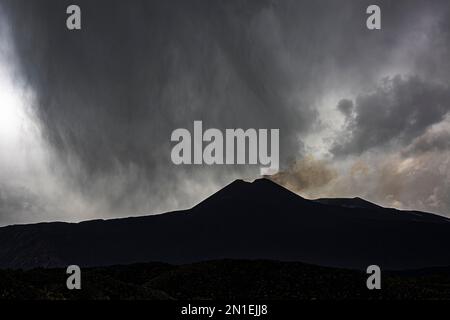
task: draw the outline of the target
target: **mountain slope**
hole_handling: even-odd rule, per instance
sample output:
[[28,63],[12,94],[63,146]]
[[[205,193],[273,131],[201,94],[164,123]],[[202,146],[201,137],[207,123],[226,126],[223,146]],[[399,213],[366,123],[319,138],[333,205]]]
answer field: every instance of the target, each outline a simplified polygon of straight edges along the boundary
[[383,208],[375,204],[365,200],[358,197],[354,197],[356,198],[323,198],[312,200],[314,201],[322,204],[339,206],[343,207],[352,208],[375,209],[378,209]]
[[304,199],[267,179],[261,179],[251,183],[237,180],[189,210],[144,217],[89,221],[76,224],[64,223],[47,223],[4,227],[0,229],[0,268],[13,268],[54,267],[76,264],[83,266],[96,266],[153,261],[172,263],[187,263],[206,260],[228,258],[254,259],[258,258],[307,262],[322,265],[365,269],[369,264],[379,264],[382,268],[399,269],[450,265],[450,223],[448,219],[427,213],[401,211],[393,209],[343,206],[338,203],[328,204]]

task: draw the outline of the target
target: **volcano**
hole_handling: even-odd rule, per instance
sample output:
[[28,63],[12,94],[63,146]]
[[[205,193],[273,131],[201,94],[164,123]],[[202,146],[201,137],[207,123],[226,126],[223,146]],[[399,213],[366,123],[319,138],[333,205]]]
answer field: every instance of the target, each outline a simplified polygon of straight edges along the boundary
[[415,211],[403,211],[379,206],[359,198],[347,199],[325,199],[307,200],[267,179],[260,179],[253,182],[237,180],[220,190],[191,209],[147,216],[107,220],[96,220],[77,223],[56,222],[0,227],[0,268],[66,267],[71,264],[82,266],[103,266],[154,261],[179,264],[218,259],[266,259],[286,261],[299,261],[318,265],[360,269],[375,264],[387,269],[408,269],[441,266],[450,266],[450,220],[433,214]]

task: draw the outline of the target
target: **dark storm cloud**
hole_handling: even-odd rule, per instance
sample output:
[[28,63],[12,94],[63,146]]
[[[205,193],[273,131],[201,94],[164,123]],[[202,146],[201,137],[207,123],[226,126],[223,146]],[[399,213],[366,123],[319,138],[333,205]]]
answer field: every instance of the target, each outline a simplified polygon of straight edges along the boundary
[[350,117],[353,111],[353,101],[347,99],[344,99],[340,100],[337,106],[338,110],[342,112],[346,117]]
[[[414,139],[423,134],[431,125],[441,122],[450,110],[450,91],[448,87],[430,82],[426,82],[416,77],[404,78],[397,76],[391,79],[385,79],[381,86],[372,93],[358,96],[355,103],[355,116],[347,122],[344,138],[340,137],[344,141],[337,141],[331,151],[338,155],[359,154],[374,147],[385,146],[391,142],[407,145]],[[347,102],[340,101],[338,108],[342,110],[342,105]],[[348,113],[346,117],[351,117]]]
[[[287,116],[286,109],[291,108],[285,94],[289,81],[273,49],[267,50],[257,37],[252,44],[250,37],[253,31],[258,38],[259,26],[251,27],[252,18],[268,3],[260,2],[246,5],[242,11],[238,4],[179,1],[175,3],[139,1],[130,2],[116,1],[80,1],[83,17],[83,31],[71,33],[65,29],[65,13],[67,1],[15,2],[11,3],[17,50],[26,79],[38,93],[39,116],[50,140],[58,150],[75,152],[87,167],[95,172],[109,169],[117,160],[121,164],[133,163],[152,168],[158,160],[169,161],[168,141],[172,130],[179,127],[190,127],[195,119],[202,119],[208,127],[283,127],[288,133],[293,121],[298,128],[306,127],[308,123],[300,113]],[[311,116],[313,112],[305,105],[304,111]]]
[[[307,105],[294,105],[289,99],[293,76],[280,60],[277,35],[267,34],[272,22],[259,21],[258,17],[265,8],[271,9],[269,1],[247,2],[173,1],[169,3],[165,1],[79,1],[83,16],[83,31],[70,33],[65,27],[67,1],[11,1],[6,3],[14,33],[13,37],[25,80],[36,91],[38,102],[38,115],[48,139],[65,162],[69,154],[79,159],[88,176],[107,175],[121,167],[138,166],[147,179],[170,180],[170,133],[178,127],[191,128],[193,120],[203,120],[205,126],[223,128],[230,127],[283,128],[285,150],[292,150],[293,130],[305,130],[315,112]],[[139,181],[129,187],[129,194],[139,187]],[[75,179],[79,179],[80,173],[74,171]]]
[[86,167],[94,172],[109,170],[117,161],[121,164],[133,163],[152,169],[160,160],[168,161],[170,132],[177,127],[188,127],[196,118],[213,127],[274,127],[283,129],[284,153],[295,152],[293,134],[307,131],[316,116],[311,104],[323,88],[324,78],[338,74],[326,74],[327,68],[342,67],[341,78],[370,73],[370,68],[359,68],[374,62],[374,53],[384,56],[382,48],[392,41],[391,37],[370,34],[364,27],[364,3],[339,5],[331,1],[314,3],[255,1],[77,1],[82,9],[83,31],[69,32],[65,27],[65,9],[70,1],[5,1],[13,29],[18,58],[26,80],[38,94],[38,112],[49,140],[62,153],[72,151],[81,158]]
[[[430,6],[428,1],[379,1],[383,14],[383,32],[371,32],[365,28],[365,10],[372,1],[213,1],[209,0],[171,1],[91,1],[75,1],[82,8],[82,31],[70,32],[65,27],[66,7],[74,1],[42,0],[38,1],[0,0],[10,25],[22,81],[31,87],[36,96],[36,112],[46,140],[59,158],[56,170],[67,186],[96,200],[103,198],[109,205],[105,210],[138,213],[191,205],[213,190],[196,188],[226,183],[234,177],[256,172],[244,167],[175,167],[170,162],[170,133],[178,127],[191,128],[194,120],[202,120],[205,127],[228,128],[280,128],[281,161],[288,164],[302,152],[302,136],[310,131],[318,121],[317,100],[339,87],[371,90],[380,76],[379,71],[396,64],[394,53],[406,35],[415,30],[410,23],[425,13],[445,12],[446,2],[436,1]],[[349,119],[350,138],[336,145],[333,151],[337,154],[360,152],[393,139],[410,140],[422,132],[430,124],[442,118],[445,107],[438,102],[448,98],[445,88],[416,78],[390,80],[374,93],[363,95],[354,102],[344,101],[339,108]],[[423,74],[431,73],[419,53],[413,57],[402,57],[402,61],[423,66]],[[440,54],[444,55],[446,45],[441,45]],[[427,113],[420,108],[427,101]],[[414,113],[409,109],[412,101]]]
[[[295,134],[306,131],[317,115],[310,104],[316,93],[310,91],[320,84],[321,65],[329,59],[321,53],[323,44],[334,46],[335,37],[329,36],[328,18],[335,19],[321,5],[299,6],[289,1],[279,7],[270,1],[77,1],[82,9],[82,31],[70,32],[65,27],[65,10],[70,1],[4,1],[20,66],[26,83],[32,87],[37,97],[37,113],[47,139],[68,167],[66,173],[81,192],[92,193],[90,186],[94,179],[117,175],[119,171],[133,170],[139,172],[133,181],[118,181],[127,187],[122,196],[115,195],[111,201],[120,203],[126,197],[134,194],[144,186],[157,199],[165,198],[168,190],[175,191],[179,178],[193,175],[184,171],[200,172],[198,168],[173,168],[170,163],[170,133],[178,127],[191,128],[193,120],[203,120],[205,126],[221,128],[281,128],[281,155],[286,158],[298,151]],[[201,173],[209,172],[213,180],[231,170],[241,172],[241,168],[214,168]],[[80,170],[74,170],[73,161],[80,163]],[[312,31],[310,23],[314,20],[319,23]],[[296,52],[302,52],[301,61],[296,56]],[[320,18],[310,18],[314,15],[325,14]],[[319,39],[310,38],[316,32]],[[346,17],[338,16],[338,23]],[[303,38],[302,33],[309,34],[308,38]]]

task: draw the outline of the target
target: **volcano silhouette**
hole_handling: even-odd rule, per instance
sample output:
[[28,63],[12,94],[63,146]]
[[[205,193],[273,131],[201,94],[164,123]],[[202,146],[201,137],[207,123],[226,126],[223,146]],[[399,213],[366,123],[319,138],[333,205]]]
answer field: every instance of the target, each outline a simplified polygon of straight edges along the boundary
[[97,220],[78,223],[64,223],[58,222],[11,226],[0,228],[0,268],[64,267],[71,264],[83,266],[100,266],[155,261],[177,264],[224,258],[251,259],[267,259],[303,262],[329,266],[363,269],[372,264],[391,269],[407,269],[437,266],[450,266],[450,220],[433,214],[414,211],[403,211],[381,207],[359,198],[349,199],[327,199],[307,200],[267,179],[259,179],[252,183],[236,180],[189,210],[171,212],[157,215],[109,220]]

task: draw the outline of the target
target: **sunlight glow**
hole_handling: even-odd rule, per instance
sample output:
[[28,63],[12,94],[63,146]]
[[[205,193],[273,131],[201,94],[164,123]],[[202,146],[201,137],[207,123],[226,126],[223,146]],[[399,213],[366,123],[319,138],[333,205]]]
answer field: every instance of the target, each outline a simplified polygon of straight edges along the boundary
[[0,137],[5,145],[8,141],[12,143],[19,137],[21,130],[27,121],[23,103],[21,100],[20,93],[16,91],[8,74],[8,71],[4,64],[0,61]]

